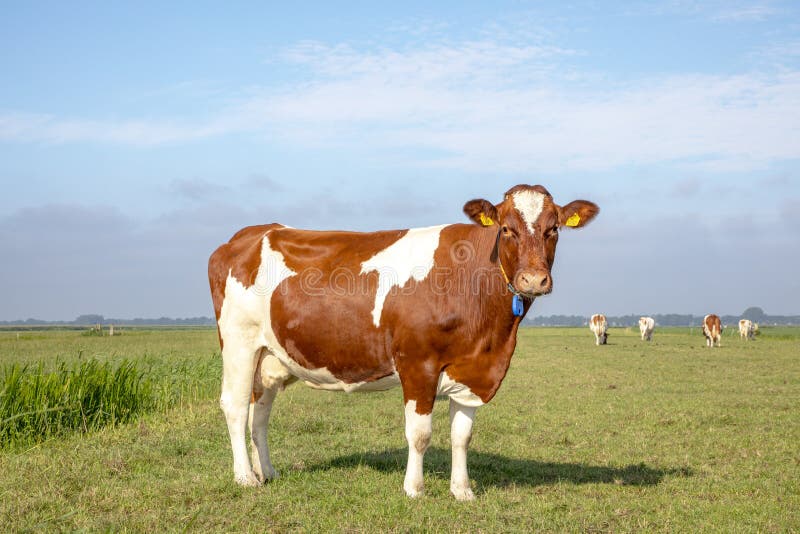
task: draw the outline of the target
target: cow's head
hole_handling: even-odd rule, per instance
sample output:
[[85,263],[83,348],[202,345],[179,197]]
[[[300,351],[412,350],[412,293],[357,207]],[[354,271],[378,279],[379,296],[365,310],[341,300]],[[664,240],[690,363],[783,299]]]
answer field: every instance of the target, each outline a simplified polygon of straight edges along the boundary
[[553,264],[559,229],[564,227],[575,228],[583,227],[595,217],[600,209],[593,203],[582,200],[576,200],[562,207],[555,204],[549,192],[542,186],[518,185],[507,191],[502,202],[495,205],[484,199],[477,199],[467,202],[463,208],[466,215],[477,224],[497,229],[497,240],[491,261],[498,261],[516,290],[530,297],[547,294],[552,290],[551,268]]

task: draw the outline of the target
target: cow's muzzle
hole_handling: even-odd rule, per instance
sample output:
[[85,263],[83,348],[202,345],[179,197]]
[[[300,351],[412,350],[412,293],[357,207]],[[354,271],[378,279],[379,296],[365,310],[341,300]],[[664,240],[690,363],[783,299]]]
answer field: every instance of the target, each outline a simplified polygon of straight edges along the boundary
[[535,296],[546,295],[552,291],[552,278],[549,271],[539,270],[522,270],[516,275],[514,285],[517,290],[531,296]]

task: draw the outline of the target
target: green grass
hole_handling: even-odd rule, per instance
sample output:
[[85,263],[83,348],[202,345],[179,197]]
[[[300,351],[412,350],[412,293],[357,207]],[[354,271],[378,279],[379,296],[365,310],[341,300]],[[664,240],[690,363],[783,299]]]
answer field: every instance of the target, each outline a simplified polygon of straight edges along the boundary
[[115,366],[95,360],[85,360],[68,364],[62,361],[55,370],[45,372],[43,364],[33,367],[16,364],[6,367],[0,375],[0,448],[15,448],[76,432],[89,432],[111,425],[127,423],[140,414],[157,406],[159,400],[154,391],[154,382],[145,378],[134,362],[124,361]]
[[[177,404],[209,397],[219,378],[220,360],[213,352],[204,358],[189,359],[185,356],[168,359],[153,355],[148,350],[131,360],[119,355],[135,348],[142,349],[142,340],[152,337],[145,332],[104,340],[84,342],[86,335],[86,331],[69,333],[45,331],[18,337],[7,334],[0,338],[0,345],[13,347],[0,363],[0,449],[16,449],[76,432],[92,432],[109,425],[124,424],[147,412],[154,411],[164,412]],[[55,358],[42,358],[41,345],[55,339],[77,345],[77,357],[60,354]],[[157,338],[167,341],[171,335],[163,334]],[[97,350],[114,348],[103,355]]]
[[347,395],[291,386],[277,398],[270,429],[271,457],[282,478],[256,490],[233,485],[230,449],[224,419],[217,405],[220,373],[214,330],[131,332],[116,338],[85,337],[76,332],[0,333],[0,362],[57,367],[54,361],[89,357],[108,362],[135,361],[153,375],[190,389],[172,409],[150,413],[129,424],[50,440],[26,450],[0,453],[0,523],[8,530],[219,531],[363,531],[526,532],[533,531],[790,532],[800,530],[800,328],[763,328],[758,340],[745,343],[726,331],[721,349],[707,349],[697,328],[657,329],[652,343],[640,342],[634,329],[612,328],[608,346],[596,347],[589,329],[523,329],[509,373],[495,400],[479,410],[468,462],[477,500],[462,504],[449,497],[449,442],[446,402],[436,403],[433,444],[425,459],[426,496],[408,500],[401,491],[406,454],[400,391]]

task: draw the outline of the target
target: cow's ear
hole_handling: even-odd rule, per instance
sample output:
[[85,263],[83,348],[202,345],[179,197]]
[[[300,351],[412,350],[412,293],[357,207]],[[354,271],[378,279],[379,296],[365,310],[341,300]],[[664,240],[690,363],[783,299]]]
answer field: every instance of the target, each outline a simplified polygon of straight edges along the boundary
[[482,226],[490,226],[498,223],[498,216],[496,207],[488,201],[483,199],[475,199],[467,202],[463,208],[464,213],[474,222]]
[[565,226],[573,228],[578,228],[584,226],[594,219],[599,212],[599,207],[595,204],[591,202],[582,200],[576,200],[564,206],[559,209],[559,226]]

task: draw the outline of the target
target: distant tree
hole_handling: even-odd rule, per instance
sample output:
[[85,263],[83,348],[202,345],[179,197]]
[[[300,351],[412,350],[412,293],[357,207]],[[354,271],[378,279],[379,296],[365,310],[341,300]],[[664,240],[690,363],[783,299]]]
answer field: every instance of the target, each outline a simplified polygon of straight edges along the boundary
[[748,307],[742,314],[742,318],[748,319],[755,322],[763,322],[765,317],[764,311],[759,307]]
[[104,318],[102,315],[94,314],[85,314],[77,317],[73,322],[74,324],[83,325],[91,325],[100,324],[104,323]]

